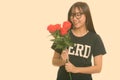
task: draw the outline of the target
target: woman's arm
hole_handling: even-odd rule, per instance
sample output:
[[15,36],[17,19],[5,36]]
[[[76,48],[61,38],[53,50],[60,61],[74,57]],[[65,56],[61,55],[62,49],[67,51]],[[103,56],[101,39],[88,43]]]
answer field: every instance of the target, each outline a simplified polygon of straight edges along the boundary
[[52,64],[55,66],[61,66],[65,64],[64,60],[62,59],[59,53],[55,52],[54,51],[54,55],[52,60]]
[[70,63],[66,63],[66,69],[68,72],[79,73],[83,73],[87,74],[98,73],[101,71],[102,67],[102,55],[97,55],[99,56],[95,56],[94,59],[94,65],[89,67],[76,67],[72,64],[69,62]]
[[56,66],[61,66],[65,65],[66,59],[68,59],[68,52],[69,51],[65,50],[60,54],[62,55],[58,54],[60,53],[54,52],[53,60],[52,58],[52,64]]

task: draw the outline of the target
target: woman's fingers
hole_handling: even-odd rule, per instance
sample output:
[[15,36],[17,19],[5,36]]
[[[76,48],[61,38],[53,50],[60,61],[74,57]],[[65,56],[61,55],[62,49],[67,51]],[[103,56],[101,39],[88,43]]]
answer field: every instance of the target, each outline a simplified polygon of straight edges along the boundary
[[70,71],[71,67],[70,62],[69,62],[65,64],[65,68],[67,72],[70,72],[71,70]]
[[63,50],[61,55],[62,59],[66,61],[67,58],[68,60],[68,50]]
[[76,72],[76,67],[70,62],[69,62],[65,64],[65,68],[67,72],[77,73]]

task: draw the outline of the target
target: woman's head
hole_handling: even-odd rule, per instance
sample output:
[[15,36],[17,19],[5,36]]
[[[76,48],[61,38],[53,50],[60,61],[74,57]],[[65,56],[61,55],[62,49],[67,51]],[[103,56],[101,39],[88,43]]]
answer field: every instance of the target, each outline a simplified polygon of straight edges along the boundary
[[85,2],[77,2],[73,4],[70,9],[68,13],[68,22],[69,20],[72,24],[73,25],[77,27],[82,26],[84,26],[85,25],[88,30],[92,32],[95,32],[96,33],[93,25],[92,18],[90,12],[90,10],[88,6]]

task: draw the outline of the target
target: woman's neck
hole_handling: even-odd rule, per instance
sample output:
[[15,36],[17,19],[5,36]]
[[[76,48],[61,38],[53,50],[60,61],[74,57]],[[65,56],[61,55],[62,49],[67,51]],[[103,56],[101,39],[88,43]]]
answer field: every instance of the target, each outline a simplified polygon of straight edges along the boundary
[[72,31],[75,36],[81,37],[85,35],[89,32],[86,28],[87,27],[81,27],[79,28],[73,28]]

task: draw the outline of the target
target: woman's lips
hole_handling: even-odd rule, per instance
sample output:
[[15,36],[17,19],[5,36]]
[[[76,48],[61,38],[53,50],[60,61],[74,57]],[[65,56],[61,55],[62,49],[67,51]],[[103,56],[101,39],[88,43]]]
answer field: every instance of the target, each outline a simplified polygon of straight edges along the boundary
[[73,24],[75,25],[80,24],[80,21],[74,21]]
[[72,24],[76,25],[79,23],[75,22]]

